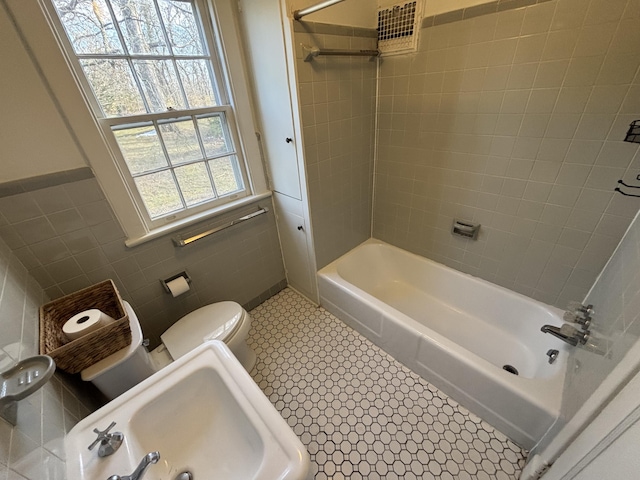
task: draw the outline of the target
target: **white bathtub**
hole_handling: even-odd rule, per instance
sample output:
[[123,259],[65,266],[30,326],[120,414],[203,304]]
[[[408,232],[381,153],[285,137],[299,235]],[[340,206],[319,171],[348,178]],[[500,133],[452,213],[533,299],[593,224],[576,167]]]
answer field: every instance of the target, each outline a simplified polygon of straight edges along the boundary
[[[468,409],[488,422],[525,448],[530,449],[537,443],[559,415],[569,345],[539,330],[543,324],[562,325],[561,310],[371,238],[318,272],[321,305]],[[555,364],[549,364],[546,352],[551,349],[560,350]],[[517,376],[504,370],[504,365],[511,365],[520,372]]]

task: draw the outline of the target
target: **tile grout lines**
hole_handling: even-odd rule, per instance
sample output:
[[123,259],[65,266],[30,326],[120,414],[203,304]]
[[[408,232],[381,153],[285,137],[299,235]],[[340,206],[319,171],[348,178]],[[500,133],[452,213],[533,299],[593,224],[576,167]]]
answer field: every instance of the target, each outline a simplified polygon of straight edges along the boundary
[[249,343],[259,357],[252,373],[253,378],[305,445],[311,457],[313,477],[318,480],[333,479],[418,479],[461,480],[516,479],[524,464],[527,453],[489,425],[465,409],[322,308],[317,307],[290,289],[286,289],[253,310]]

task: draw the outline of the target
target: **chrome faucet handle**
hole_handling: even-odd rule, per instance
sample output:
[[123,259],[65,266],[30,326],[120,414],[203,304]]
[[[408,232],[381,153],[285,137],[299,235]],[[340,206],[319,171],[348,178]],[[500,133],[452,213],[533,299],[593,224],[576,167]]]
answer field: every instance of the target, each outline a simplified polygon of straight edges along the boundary
[[576,323],[581,325],[583,329],[587,329],[591,324],[591,316],[584,316],[572,311],[566,311],[563,316],[563,320],[570,323]]
[[96,445],[100,444],[98,451],[98,457],[105,457],[115,453],[122,443],[124,439],[124,435],[120,432],[108,433],[116,424],[116,422],[112,422],[105,430],[100,430],[96,428],[93,430],[98,436],[91,445],[87,449],[92,450]]
[[583,330],[582,332],[578,331],[576,335],[580,344],[584,346],[587,342],[591,334],[591,330],[588,330],[587,326],[583,325]]
[[563,319],[568,322],[581,324],[584,330],[588,329],[592,322],[592,316],[595,312],[592,304],[584,305],[579,302],[573,301],[568,304],[568,309],[563,316]]
[[579,302],[575,301],[570,301],[567,307],[568,310],[581,313],[585,316],[589,316],[593,315],[594,311],[592,304],[584,305]]

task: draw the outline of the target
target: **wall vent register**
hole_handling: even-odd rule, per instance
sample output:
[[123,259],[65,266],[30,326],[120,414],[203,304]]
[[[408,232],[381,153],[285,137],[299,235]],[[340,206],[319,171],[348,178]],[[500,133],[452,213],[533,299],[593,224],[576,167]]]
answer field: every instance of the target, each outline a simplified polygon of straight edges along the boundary
[[401,3],[388,8],[383,8],[378,11],[378,47],[382,54],[398,54],[416,51],[417,47],[421,16],[421,4],[416,1]]

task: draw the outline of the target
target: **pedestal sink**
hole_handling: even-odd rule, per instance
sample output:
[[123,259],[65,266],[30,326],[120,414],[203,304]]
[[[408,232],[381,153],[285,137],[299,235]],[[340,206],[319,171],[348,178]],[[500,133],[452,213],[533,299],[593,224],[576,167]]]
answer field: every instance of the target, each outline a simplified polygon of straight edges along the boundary
[[[149,467],[144,479],[155,480],[173,480],[184,471],[190,472],[194,479],[266,479],[301,480],[306,478],[309,466],[309,457],[303,445],[223,342],[211,341],[204,344],[158,372],[78,423],[66,437],[67,477],[77,479],[105,480],[113,474],[124,476],[131,473],[147,453],[157,451],[161,454],[159,462]],[[93,451],[86,449],[96,437],[93,428],[105,429],[114,420],[117,429],[125,435],[124,443],[114,454],[101,458]]]

